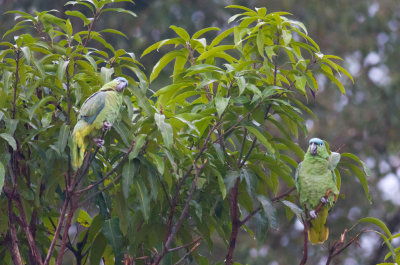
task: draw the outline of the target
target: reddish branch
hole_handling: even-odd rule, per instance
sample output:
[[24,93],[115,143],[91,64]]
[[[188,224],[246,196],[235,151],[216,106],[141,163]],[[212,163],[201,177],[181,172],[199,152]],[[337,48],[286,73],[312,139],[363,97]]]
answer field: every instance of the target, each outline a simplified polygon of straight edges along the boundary
[[64,254],[66,246],[67,241],[68,233],[69,228],[71,225],[72,218],[76,209],[76,203],[74,200],[74,198],[71,199],[69,214],[68,212],[68,217],[65,225],[64,232],[62,238],[61,244],[58,255],[57,261],[56,265],[61,265],[62,263],[63,254]]
[[14,264],[17,265],[23,265],[22,258],[19,249],[18,245],[18,241],[16,229],[14,223],[14,216],[12,208],[12,200],[11,198],[7,196],[8,198],[8,206],[9,224],[11,237],[8,241],[7,245],[10,250],[12,259]]
[[303,246],[304,244],[303,251],[303,255],[302,259],[300,263],[300,265],[305,265],[307,261],[308,255],[308,222],[303,219],[303,217],[302,216],[302,221],[304,226],[303,235]]
[[227,254],[225,260],[225,264],[228,265],[232,265],[233,263],[233,256],[236,244],[237,237],[241,223],[239,219],[238,198],[238,188],[240,179],[238,178],[237,177],[234,187],[231,189],[230,194],[230,213],[232,225],[231,236],[230,236],[228,253]]
[[348,231],[349,230],[345,229],[341,236],[340,240],[336,240],[333,244],[329,249],[329,255],[327,260],[326,265],[329,265],[333,259],[335,257],[338,255],[355,242],[358,246],[359,244],[358,240],[361,235],[367,231],[366,229],[363,229],[351,239],[345,243],[345,236]]

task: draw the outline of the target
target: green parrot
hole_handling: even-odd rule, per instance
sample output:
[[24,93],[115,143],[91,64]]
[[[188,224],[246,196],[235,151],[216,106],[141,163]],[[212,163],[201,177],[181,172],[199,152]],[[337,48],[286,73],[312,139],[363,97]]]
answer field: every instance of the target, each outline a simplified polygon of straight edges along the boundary
[[[128,81],[122,77],[118,77],[107,83],[97,92],[88,97],[82,105],[79,113],[78,120],[75,126],[72,134],[73,154],[73,166],[76,168],[80,167],[83,163],[85,152],[89,144],[89,140],[93,137],[98,136],[101,128],[104,132],[110,129],[113,123],[117,120],[122,103],[122,97],[123,91],[128,85]],[[93,139],[97,146],[102,146],[105,142],[99,138],[93,138]]]
[[[309,211],[310,220],[308,233],[309,239],[312,244],[321,244],[327,240],[329,233],[329,229],[325,225],[327,219],[328,211],[336,201],[339,191],[336,184],[336,176],[334,171],[340,159],[340,154],[335,152],[329,154],[323,141],[318,138],[314,138],[309,141],[309,146],[303,160],[297,167],[295,178],[301,206],[304,207],[306,212]],[[322,206],[317,214],[315,210],[321,202]]]

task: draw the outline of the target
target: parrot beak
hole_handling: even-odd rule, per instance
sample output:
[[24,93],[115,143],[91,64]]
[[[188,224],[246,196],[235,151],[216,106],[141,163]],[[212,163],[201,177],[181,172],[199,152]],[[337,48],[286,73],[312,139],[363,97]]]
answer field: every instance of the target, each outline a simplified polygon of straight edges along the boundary
[[317,155],[317,144],[315,143],[311,143],[310,146],[310,151],[311,155]]

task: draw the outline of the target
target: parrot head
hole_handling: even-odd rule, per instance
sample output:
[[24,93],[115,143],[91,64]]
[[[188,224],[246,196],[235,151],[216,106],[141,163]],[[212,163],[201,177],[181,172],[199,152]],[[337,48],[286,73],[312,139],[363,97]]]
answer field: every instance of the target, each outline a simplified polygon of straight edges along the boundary
[[117,83],[116,87],[115,88],[116,91],[121,92],[128,86],[128,81],[123,77],[118,77],[113,80],[114,81],[118,82]]
[[308,152],[313,156],[328,157],[329,155],[327,151],[325,146],[324,141],[318,138],[312,138],[311,140],[310,138]]

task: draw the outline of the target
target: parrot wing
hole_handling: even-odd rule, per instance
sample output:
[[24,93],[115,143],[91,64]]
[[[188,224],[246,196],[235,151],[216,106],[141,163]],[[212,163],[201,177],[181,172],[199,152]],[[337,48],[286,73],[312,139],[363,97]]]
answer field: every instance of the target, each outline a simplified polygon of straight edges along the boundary
[[84,119],[87,123],[92,124],[93,122],[104,107],[105,106],[106,96],[106,92],[104,91],[98,91],[92,95],[88,98],[86,100],[83,104],[80,111],[79,119]]

